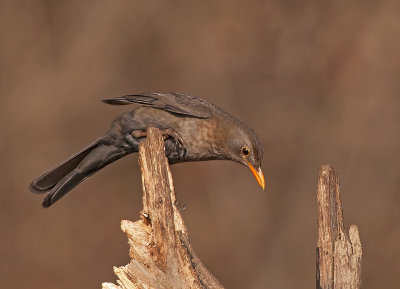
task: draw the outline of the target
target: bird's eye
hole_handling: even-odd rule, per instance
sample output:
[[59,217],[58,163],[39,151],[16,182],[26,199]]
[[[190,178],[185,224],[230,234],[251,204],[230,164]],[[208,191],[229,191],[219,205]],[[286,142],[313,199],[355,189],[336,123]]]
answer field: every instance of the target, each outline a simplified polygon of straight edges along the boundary
[[249,149],[247,147],[243,147],[241,151],[243,155],[248,156],[250,153]]

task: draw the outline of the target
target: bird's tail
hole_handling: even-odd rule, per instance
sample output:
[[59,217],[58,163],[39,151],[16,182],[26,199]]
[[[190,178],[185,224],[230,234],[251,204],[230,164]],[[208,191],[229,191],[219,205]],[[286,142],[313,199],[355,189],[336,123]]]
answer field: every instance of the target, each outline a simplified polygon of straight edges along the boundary
[[32,192],[40,194],[50,191],[43,201],[43,207],[47,208],[88,177],[107,165],[120,158],[126,155],[130,152],[120,147],[114,145],[101,143],[102,141],[98,140],[60,164],[46,172],[32,182],[29,187]]

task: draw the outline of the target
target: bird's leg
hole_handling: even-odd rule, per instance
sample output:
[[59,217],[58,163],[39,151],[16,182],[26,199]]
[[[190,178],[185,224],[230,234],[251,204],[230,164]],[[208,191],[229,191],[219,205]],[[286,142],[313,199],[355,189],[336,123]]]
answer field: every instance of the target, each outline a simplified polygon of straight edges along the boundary
[[145,137],[147,134],[148,133],[144,130],[134,130],[129,133],[125,134],[124,137],[126,141],[126,146],[129,147],[138,147],[140,140],[138,139]]
[[[163,140],[170,139],[170,138],[176,141],[177,145],[182,149],[183,149],[183,154],[187,156],[187,150],[186,145],[182,137],[174,130],[170,128],[165,128],[167,129],[162,129],[160,130],[163,136]],[[132,130],[131,135],[136,139],[142,138],[147,136],[147,131],[145,130]]]
[[187,153],[187,148],[186,144],[181,136],[174,130],[170,128],[165,129],[161,130],[162,134],[163,134],[164,140],[171,138],[175,140],[177,144],[183,151],[183,156],[186,157],[188,152]]
[[131,133],[132,136],[137,139],[139,138],[146,137],[147,135],[147,131],[145,130],[133,130]]
[[176,132],[172,129],[170,128],[165,129],[161,130],[161,132],[163,136],[164,140],[171,138],[177,141],[178,143],[181,147],[185,147],[185,143],[181,136]]

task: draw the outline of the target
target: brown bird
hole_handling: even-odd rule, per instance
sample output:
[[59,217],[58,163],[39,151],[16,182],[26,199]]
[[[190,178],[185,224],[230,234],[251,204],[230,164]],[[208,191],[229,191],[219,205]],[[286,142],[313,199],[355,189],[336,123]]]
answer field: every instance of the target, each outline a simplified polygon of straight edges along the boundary
[[32,182],[29,187],[32,192],[40,194],[50,191],[43,201],[43,207],[47,208],[88,177],[107,165],[131,153],[138,152],[140,141],[146,137],[146,131],[148,127],[155,127],[161,130],[165,137],[165,152],[170,164],[191,161],[220,160],[231,160],[249,167],[260,185],[264,190],[265,184],[264,178],[261,168],[263,149],[260,141],[254,130],[246,124],[220,108],[200,98],[176,93],[142,93],[103,100],[103,102],[114,105],[125,105],[135,103],[142,105],[117,117],[105,135],[65,161],[46,172]]

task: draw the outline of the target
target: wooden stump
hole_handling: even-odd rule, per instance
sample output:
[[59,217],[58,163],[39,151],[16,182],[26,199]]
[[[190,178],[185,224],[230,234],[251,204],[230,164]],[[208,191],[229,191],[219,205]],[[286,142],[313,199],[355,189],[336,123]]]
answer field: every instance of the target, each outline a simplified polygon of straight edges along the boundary
[[361,284],[361,267],[362,249],[358,229],[356,225],[350,225],[349,234],[344,230],[343,219],[343,213],[340,195],[339,181],[335,171],[331,165],[322,165],[319,175],[317,195],[318,217],[317,265],[317,281],[316,288],[329,289],[337,289],[341,288],[356,289],[360,288]]
[[[143,209],[141,213],[141,220],[134,222],[125,220],[121,222],[121,227],[128,237],[131,261],[128,265],[121,267],[114,267],[114,271],[118,278],[117,285],[110,283],[102,283],[103,289],[176,288],[198,288],[223,289],[223,287],[205,267],[192,249],[186,228],[179,210],[175,204],[175,196],[172,177],[165,153],[163,138],[160,131],[154,128],[149,128],[146,140],[141,143],[139,153],[139,162],[142,174],[143,192]],[[317,194],[318,216],[317,267],[317,278],[316,287],[324,289],[337,289],[341,288],[358,289],[361,284],[361,264],[362,250],[357,226],[351,225],[348,235],[344,230],[343,215],[338,178],[333,168],[328,165],[323,165],[320,170]]]
[[146,140],[140,144],[139,155],[139,163],[141,168],[143,189],[143,209],[141,213],[141,220],[134,222],[125,220],[121,222],[121,227],[128,237],[131,261],[128,265],[118,268],[114,266],[114,271],[118,278],[117,285],[110,283],[102,283],[103,289],[164,288],[224,288],[204,266],[193,250],[188,237],[188,233],[179,210],[175,204],[175,196],[172,177],[166,157],[163,138],[160,131],[154,128],[149,128]]

